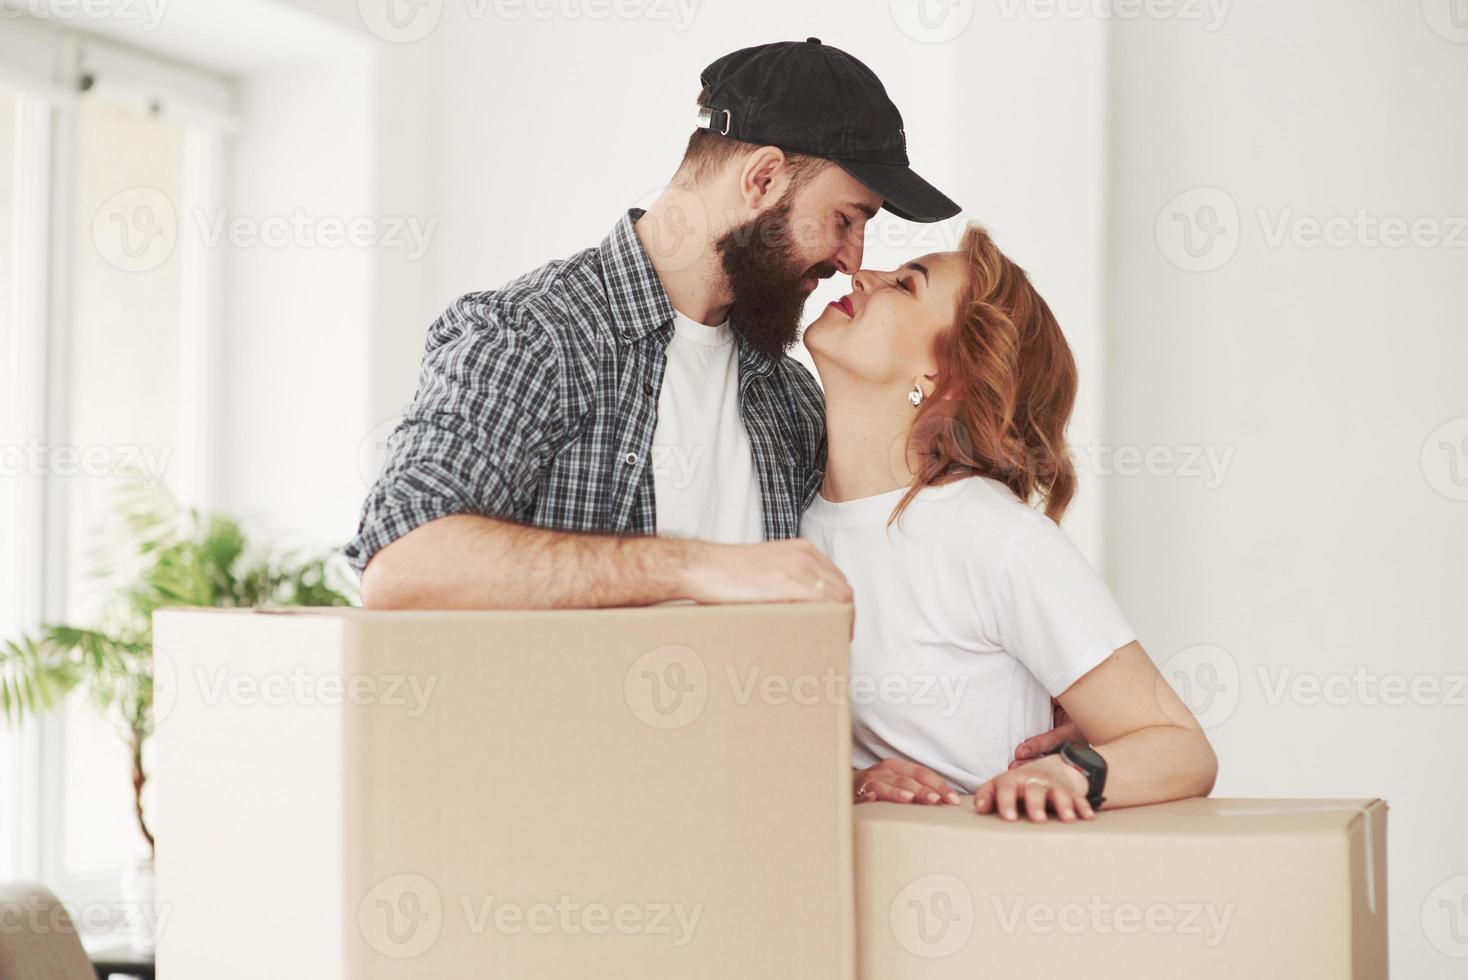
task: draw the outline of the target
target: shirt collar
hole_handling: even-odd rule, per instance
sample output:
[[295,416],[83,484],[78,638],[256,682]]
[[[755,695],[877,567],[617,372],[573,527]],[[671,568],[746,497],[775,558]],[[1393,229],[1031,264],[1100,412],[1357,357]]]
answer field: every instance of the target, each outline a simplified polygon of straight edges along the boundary
[[634,224],[645,211],[634,207],[624,214],[600,245],[601,262],[608,296],[619,339],[623,344],[638,341],[651,332],[665,327],[673,321],[674,311],[663,286],[634,228]]
[[[668,328],[674,319],[674,309],[634,227],[635,222],[645,213],[645,209],[631,208],[619,219],[600,246],[603,274],[619,341],[624,344],[639,341],[650,333]],[[734,333],[741,370],[756,375],[766,375],[773,371],[776,363],[748,344],[736,329]]]

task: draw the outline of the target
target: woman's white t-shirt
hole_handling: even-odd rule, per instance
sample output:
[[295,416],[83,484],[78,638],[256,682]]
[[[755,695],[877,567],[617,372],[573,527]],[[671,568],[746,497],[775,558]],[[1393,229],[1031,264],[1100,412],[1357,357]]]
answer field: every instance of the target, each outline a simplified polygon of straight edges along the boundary
[[1004,485],[988,478],[972,477],[921,490],[892,527],[887,522],[906,489],[836,504],[818,496],[802,518],[801,533],[839,566],[853,588],[855,609],[851,689],[855,766],[863,769],[887,757],[899,756],[929,767],[967,793],[1006,768],[1018,743],[1052,727],[1051,699],[1136,637],[1099,575],[1054,522],[1021,501]]

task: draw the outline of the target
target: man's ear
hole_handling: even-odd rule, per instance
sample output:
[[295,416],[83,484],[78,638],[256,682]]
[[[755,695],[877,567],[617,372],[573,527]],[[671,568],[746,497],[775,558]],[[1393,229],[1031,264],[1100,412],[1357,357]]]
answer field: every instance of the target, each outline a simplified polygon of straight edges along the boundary
[[752,211],[761,211],[777,201],[789,185],[788,161],[784,152],[776,146],[763,146],[746,156],[739,173],[739,193],[744,204]]

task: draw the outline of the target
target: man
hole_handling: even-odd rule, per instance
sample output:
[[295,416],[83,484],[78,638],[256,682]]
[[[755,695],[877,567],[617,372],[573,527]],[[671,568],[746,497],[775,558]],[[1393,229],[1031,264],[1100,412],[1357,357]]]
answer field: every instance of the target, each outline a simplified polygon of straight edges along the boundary
[[516,608],[620,606],[684,599],[706,602],[851,600],[849,585],[831,562],[796,535],[801,514],[819,487],[826,448],[822,396],[810,373],[783,354],[796,338],[804,301],[822,278],[860,269],[864,224],[882,206],[910,220],[935,221],[957,214],[959,207],[908,168],[902,118],[873,72],[854,58],[813,38],[742,49],[713,62],[701,75],[700,122],[670,187],[645,212],[629,211],[600,245],[522,276],[499,290],[462,296],[430,329],[416,396],[392,439],[383,472],[369,494],[348,556],[361,573],[364,604],[376,608]]

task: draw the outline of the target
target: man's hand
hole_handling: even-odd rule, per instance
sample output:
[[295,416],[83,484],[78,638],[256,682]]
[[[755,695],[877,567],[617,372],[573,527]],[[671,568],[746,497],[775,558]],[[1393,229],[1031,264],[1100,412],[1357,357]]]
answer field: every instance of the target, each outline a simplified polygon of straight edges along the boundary
[[1085,741],[1079,727],[1069,717],[1063,708],[1057,702],[1053,702],[1055,727],[1049,731],[1025,740],[1016,748],[1014,760],[1009,764],[1009,769],[1014,769],[1057,749],[1063,744],[1069,741]]
[[799,538],[745,545],[698,544],[686,572],[686,595],[699,603],[739,603],[813,601],[852,602],[852,591],[844,576],[828,558],[806,540]]

